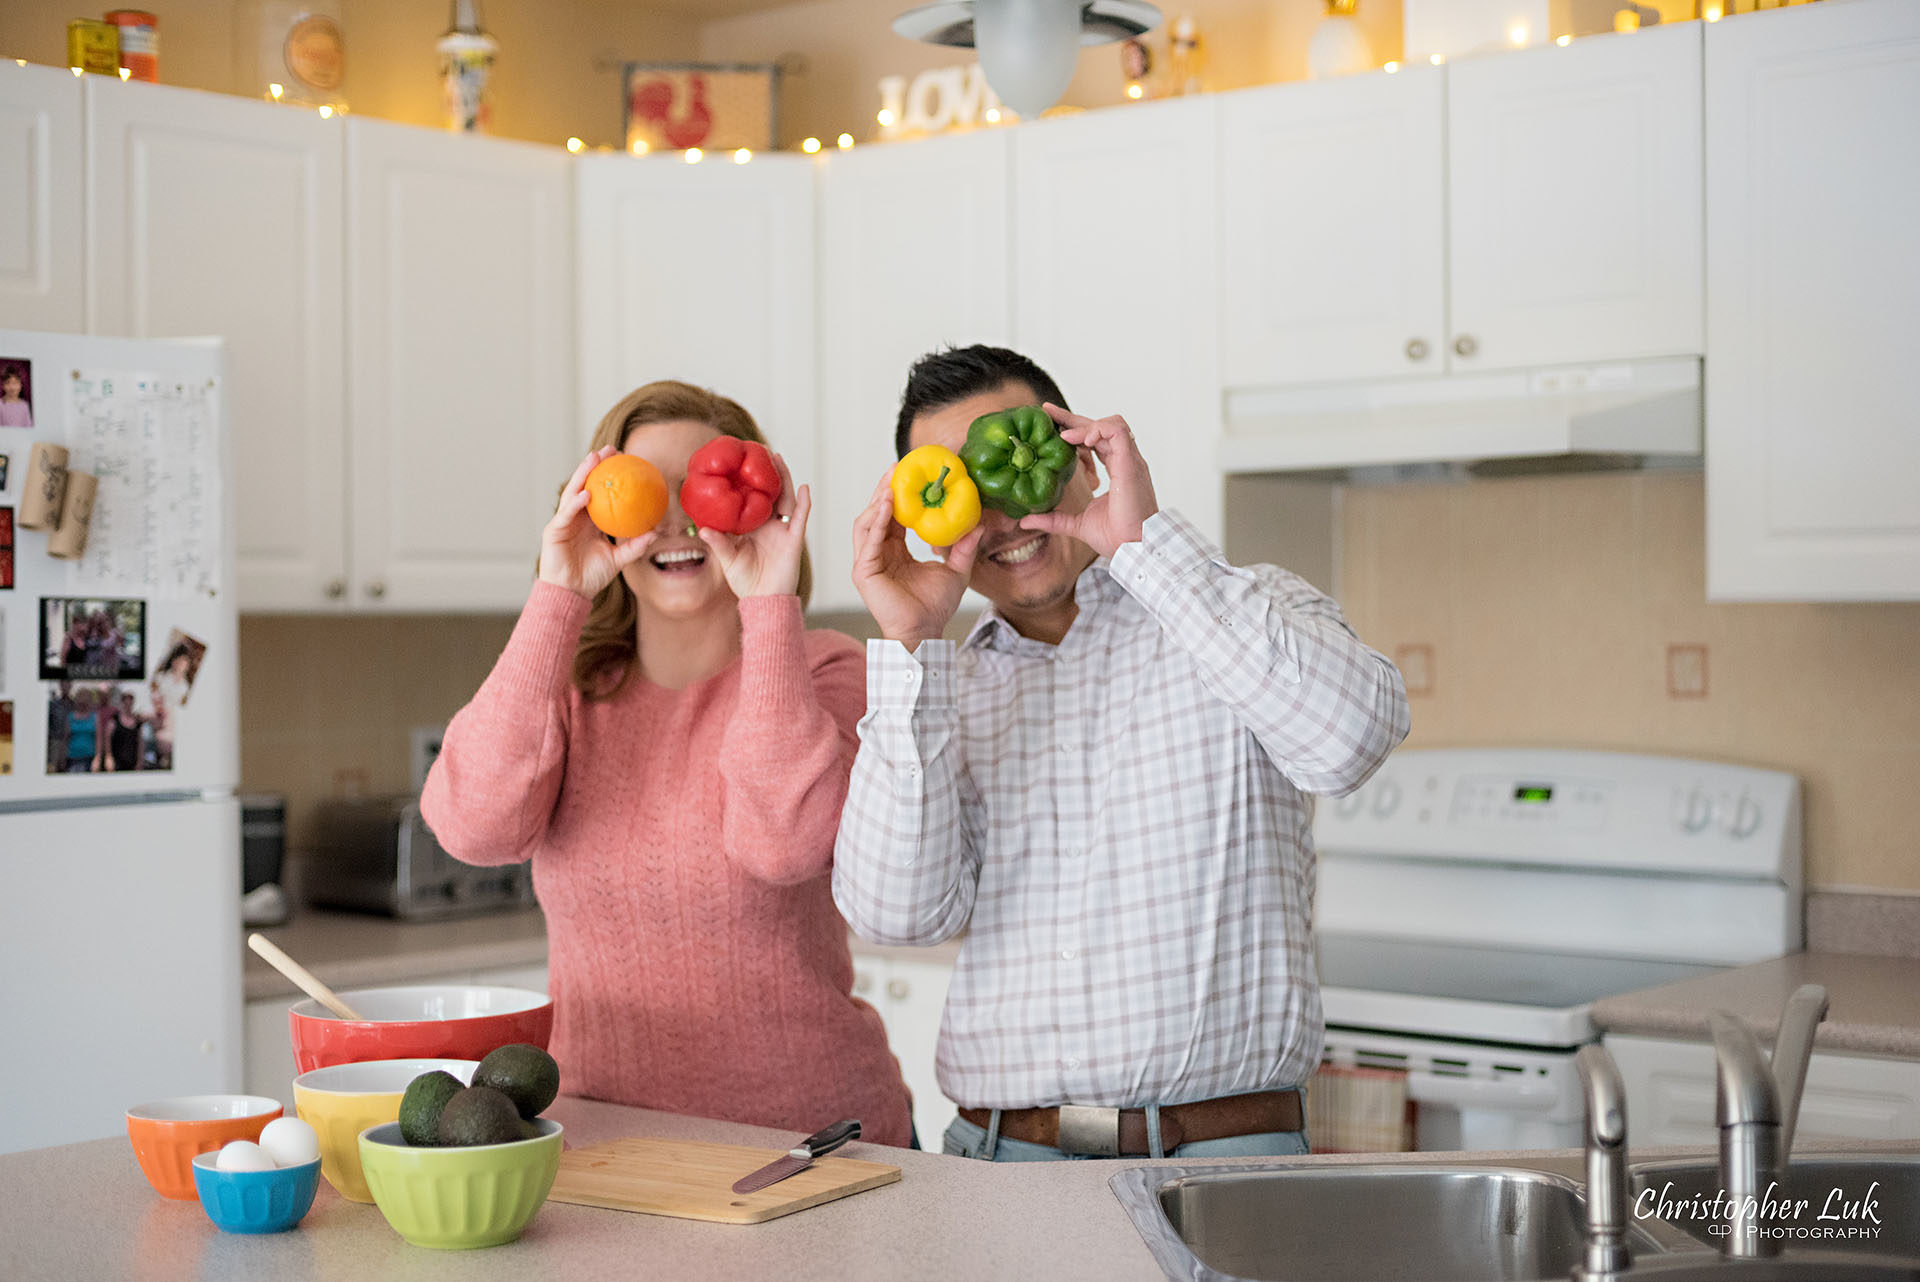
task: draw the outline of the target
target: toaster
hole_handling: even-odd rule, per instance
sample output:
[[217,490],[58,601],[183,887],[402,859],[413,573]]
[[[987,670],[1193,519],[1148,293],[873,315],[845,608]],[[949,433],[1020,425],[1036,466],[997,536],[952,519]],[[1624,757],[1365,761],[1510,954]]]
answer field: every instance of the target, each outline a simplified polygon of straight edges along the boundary
[[461,863],[446,852],[423,821],[417,796],[325,800],[316,811],[312,850],[304,871],[305,900],[315,906],[360,911],[412,920],[442,919],[524,907],[536,903],[528,864],[481,867]]

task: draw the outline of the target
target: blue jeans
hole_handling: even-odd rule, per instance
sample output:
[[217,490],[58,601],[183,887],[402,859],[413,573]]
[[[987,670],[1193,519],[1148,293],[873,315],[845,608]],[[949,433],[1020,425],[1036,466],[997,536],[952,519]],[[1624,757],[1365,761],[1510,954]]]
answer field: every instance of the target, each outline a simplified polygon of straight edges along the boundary
[[[1055,1148],[1000,1136],[991,1155],[985,1153],[987,1131],[957,1116],[945,1132],[942,1152],[948,1155],[987,1159],[999,1162],[1090,1160],[1087,1155],[1065,1153]],[[1303,1155],[1310,1152],[1305,1132],[1297,1131],[1244,1135],[1184,1144],[1163,1156],[1185,1159]]]

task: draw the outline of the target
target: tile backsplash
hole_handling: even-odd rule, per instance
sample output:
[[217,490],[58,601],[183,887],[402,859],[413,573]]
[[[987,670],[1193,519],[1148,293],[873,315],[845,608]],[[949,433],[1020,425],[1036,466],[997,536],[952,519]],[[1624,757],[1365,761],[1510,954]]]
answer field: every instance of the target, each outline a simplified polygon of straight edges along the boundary
[[[1809,886],[1920,892],[1920,844],[1908,808],[1920,784],[1920,604],[1708,604],[1704,593],[1704,489],[1698,473],[1649,473],[1504,479],[1340,490],[1236,477],[1228,486],[1230,552],[1237,560],[1279,560],[1324,585],[1337,575],[1342,603],[1361,636],[1400,662],[1410,678],[1414,745],[1540,744],[1692,755],[1794,771],[1805,779]],[[412,728],[446,722],[482,682],[513,626],[510,616],[311,617],[247,616],[242,619],[242,772],[246,789],[288,794],[290,848],[305,845],[314,803],[332,794],[406,791]],[[865,616],[822,616],[815,623],[870,636]]]
[[1704,487],[1698,472],[1645,472],[1347,489],[1337,521],[1341,601],[1359,634],[1415,675],[1411,745],[1460,746],[1507,743],[1614,749],[1696,756],[1791,771],[1804,779],[1808,886],[1920,891],[1920,840],[1911,816],[1911,799],[1920,786],[1920,603],[1824,604],[1707,602]]

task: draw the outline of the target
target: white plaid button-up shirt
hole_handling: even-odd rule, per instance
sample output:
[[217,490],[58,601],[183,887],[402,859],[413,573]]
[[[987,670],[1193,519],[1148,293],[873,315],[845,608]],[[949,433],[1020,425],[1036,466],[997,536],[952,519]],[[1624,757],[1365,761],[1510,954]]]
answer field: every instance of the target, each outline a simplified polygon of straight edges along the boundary
[[1076,585],[1077,618],[1058,647],[1023,637],[990,609],[963,642],[927,641],[912,655],[896,641],[869,642],[868,704],[835,853],[833,896],[855,933],[880,944],[936,944],[968,926],[944,1011],[937,1055],[938,1080],[948,1097],[965,1107],[1168,1104],[1301,1084],[1317,1067],[1324,1027],[1309,938],[1315,871],[1307,793],[1341,794],[1359,786],[1407,734],[1410,713],[1395,666],[1357,639],[1332,599],[1277,566],[1233,567],[1175,512],[1147,521],[1142,539],[1084,570]]

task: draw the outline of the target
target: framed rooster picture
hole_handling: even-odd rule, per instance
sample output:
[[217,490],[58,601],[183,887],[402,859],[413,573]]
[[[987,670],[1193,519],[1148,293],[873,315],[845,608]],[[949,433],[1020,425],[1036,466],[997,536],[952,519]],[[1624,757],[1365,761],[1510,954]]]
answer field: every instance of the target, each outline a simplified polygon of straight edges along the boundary
[[626,145],[631,152],[683,152],[693,147],[709,151],[772,150],[777,140],[778,67],[773,64],[627,63],[624,69]]

